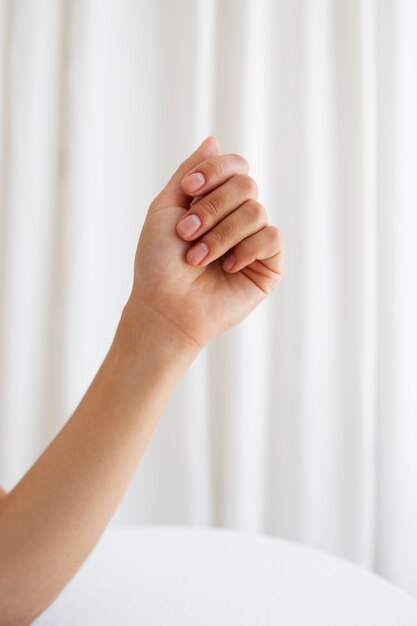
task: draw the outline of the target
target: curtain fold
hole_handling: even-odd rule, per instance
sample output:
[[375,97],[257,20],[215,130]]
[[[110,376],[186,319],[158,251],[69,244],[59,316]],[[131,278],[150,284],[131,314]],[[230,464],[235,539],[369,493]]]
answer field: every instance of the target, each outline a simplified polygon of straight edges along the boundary
[[148,206],[179,164],[209,133],[218,136],[224,152],[242,153],[259,188],[259,199],[283,234],[287,249],[285,275],[280,287],[239,326],[213,340],[198,356],[176,389],[111,524],[186,524],[222,526],[273,535],[312,545],[370,567],[417,597],[417,282],[415,278],[417,217],[417,6],[416,0],[226,0],[137,1],[133,0],[4,0],[0,5],[0,485],[9,490],[29,468],[78,405],[106,353],[131,286],[136,245]]

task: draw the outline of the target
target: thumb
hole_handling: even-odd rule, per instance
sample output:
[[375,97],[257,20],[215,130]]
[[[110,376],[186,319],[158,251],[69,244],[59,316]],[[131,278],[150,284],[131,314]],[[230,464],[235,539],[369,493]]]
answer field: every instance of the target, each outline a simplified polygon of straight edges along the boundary
[[177,169],[161,192],[154,199],[149,208],[148,214],[165,207],[172,206],[182,207],[188,210],[192,196],[187,195],[182,188],[181,181],[186,174],[193,168],[201,162],[209,158],[220,154],[221,149],[219,141],[214,135],[210,135],[199,146]]

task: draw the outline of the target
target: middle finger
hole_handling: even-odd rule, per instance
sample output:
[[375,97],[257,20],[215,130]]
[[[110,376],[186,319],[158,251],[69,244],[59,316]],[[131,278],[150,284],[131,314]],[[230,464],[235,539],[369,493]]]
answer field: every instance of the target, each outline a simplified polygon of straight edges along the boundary
[[177,232],[184,239],[190,241],[200,236],[209,230],[247,200],[257,200],[258,196],[258,189],[254,180],[249,176],[245,174],[236,174],[215,190],[203,197],[193,205],[192,212],[186,213],[177,224]]

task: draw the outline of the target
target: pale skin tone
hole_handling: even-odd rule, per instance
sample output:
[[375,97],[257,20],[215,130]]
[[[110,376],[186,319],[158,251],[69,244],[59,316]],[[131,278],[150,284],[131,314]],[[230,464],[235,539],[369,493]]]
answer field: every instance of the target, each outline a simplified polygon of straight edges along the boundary
[[[109,352],[76,410],[36,462],[9,493],[0,492],[0,626],[27,626],[50,605],[83,563],[103,533],[122,497],[174,388],[199,352],[213,337],[238,324],[279,284],[283,271],[283,241],[279,230],[270,224],[266,210],[259,202],[257,185],[248,174],[248,163],[241,155],[221,154],[218,139],[210,135],[180,166],[150,206],[141,232],[136,253],[132,291],[123,310]],[[191,214],[200,216],[202,225],[194,235],[182,235],[178,225],[182,218]],[[205,186],[194,190],[187,186],[185,175],[197,172],[204,174]],[[206,243],[208,254],[201,262],[194,262],[190,250],[198,243]],[[224,268],[225,258],[231,251],[237,260],[231,270]]]

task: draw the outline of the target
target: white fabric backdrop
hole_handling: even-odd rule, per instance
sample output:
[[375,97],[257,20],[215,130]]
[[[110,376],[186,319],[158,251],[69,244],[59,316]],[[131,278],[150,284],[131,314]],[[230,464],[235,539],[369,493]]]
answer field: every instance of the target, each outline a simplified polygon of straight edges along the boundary
[[177,166],[209,133],[218,136],[224,152],[239,152],[248,159],[270,219],[282,230],[286,244],[286,274],[278,290],[238,327],[216,338],[196,359],[175,392],[111,525],[161,523],[223,526],[275,535],[316,546],[370,567],[417,596],[417,100],[417,0],[211,0],[0,0],[0,298],[0,485],[9,490],[29,468],[76,407],[106,353],[131,285],[135,248],[148,205]]

